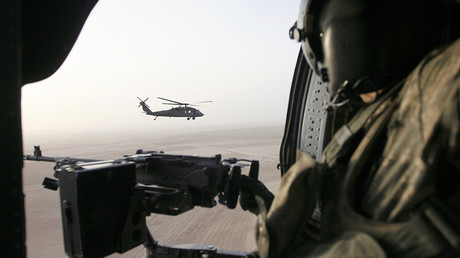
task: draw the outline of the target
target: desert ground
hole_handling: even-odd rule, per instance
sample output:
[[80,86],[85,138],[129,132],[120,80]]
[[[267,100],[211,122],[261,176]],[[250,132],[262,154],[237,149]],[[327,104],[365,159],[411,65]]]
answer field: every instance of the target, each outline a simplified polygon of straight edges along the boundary
[[[98,135],[52,135],[45,137],[24,137],[24,154],[33,154],[33,145],[40,145],[44,156],[63,156],[84,158],[107,159],[118,158],[126,154],[134,154],[137,149],[164,151],[166,153],[205,156],[213,156],[220,153],[223,158],[235,158],[255,159],[260,161],[259,179],[266,184],[271,191],[275,193],[279,183],[280,171],[276,169],[276,165],[279,161],[279,148],[283,131],[283,126],[268,126],[266,127],[181,133],[170,135],[133,132]],[[236,209],[230,210],[219,204],[212,208],[197,208],[177,216],[169,216],[153,214],[147,218],[148,227],[154,239],[163,245],[196,244],[212,245],[220,249],[233,250],[252,251],[256,249],[255,236],[255,227],[256,217],[252,214],[242,210],[238,205]],[[26,211],[27,253],[28,257],[65,257],[58,192],[45,189],[41,185],[44,177],[53,177],[53,163],[29,161],[24,161],[23,177]],[[145,257],[145,250],[142,245],[122,254],[114,254],[109,257]],[[248,170],[243,170],[246,175]]]

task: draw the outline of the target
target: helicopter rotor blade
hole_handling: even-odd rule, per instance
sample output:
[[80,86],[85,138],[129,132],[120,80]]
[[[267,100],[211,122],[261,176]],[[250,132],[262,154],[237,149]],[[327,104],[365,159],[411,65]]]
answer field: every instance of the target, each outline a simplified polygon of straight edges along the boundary
[[163,103],[161,104],[168,105],[179,105],[179,106],[184,104],[169,103]]
[[195,105],[191,104],[188,106],[193,107],[204,107],[208,108],[210,106],[202,105]]
[[191,106],[204,106],[202,105],[197,105],[195,104],[205,103],[209,103],[214,101],[201,101],[199,102],[195,102],[191,104],[188,105]]
[[160,99],[171,102],[176,103],[178,105],[188,105],[188,103],[184,103],[168,99],[160,97],[156,97],[159,99]]
[[214,101],[201,101],[199,102],[195,102],[191,104],[194,104],[205,103],[209,103]]

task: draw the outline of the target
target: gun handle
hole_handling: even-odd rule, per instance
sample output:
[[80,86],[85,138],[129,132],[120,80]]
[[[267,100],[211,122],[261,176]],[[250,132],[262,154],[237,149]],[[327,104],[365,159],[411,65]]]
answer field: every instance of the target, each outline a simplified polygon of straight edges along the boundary
[[226,201],[226,205],[229,209],[233,209],[236,207],[238,200],[240,185],[241,167],[239,166],[232,166],[226,188],[226,195],[227,199]]
[[251,161],[251,164],[249,172],[249,177],[256,179],[258,179],[259,171],[259,162],[258,160],[255,160]]

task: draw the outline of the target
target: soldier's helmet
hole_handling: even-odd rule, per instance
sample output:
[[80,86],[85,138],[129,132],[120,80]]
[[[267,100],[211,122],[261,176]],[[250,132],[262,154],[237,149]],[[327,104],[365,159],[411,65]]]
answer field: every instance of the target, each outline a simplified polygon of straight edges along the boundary
[[455,1],[443,0],[435,1],[429,0],[302,0],[298,19],[290,31],[290,37],[301,42],[304,55],[311,67],[327,82],[328,90],[333,97],[338,94],[350,95],[376,91],[385,87],[391,82],[400,80],[406,76],[430,50],[446,42],[450,36],[452,17],[459,16],[458,9],[449,7],[455,5]]

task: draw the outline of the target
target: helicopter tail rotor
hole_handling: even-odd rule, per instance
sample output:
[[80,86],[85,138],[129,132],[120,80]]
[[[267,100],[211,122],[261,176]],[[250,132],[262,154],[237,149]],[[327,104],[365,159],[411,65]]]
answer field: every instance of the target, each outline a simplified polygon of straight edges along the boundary
[[143,111],[148,115],[150,115],[154,113],[151,111],[149,106],[145,103],[148,99],[148,97],[144,100],[143,100],[138,97],[136,97],[140,100],[138,108],[139,107],[143,106],[142,107]]
[[138,107],[142,107],[141,106],[145,107],[150,108],[145,102],[150,98],[148,97],[144,100],[143,100],[138,97],[136,97],[140,100],[139,105]]

